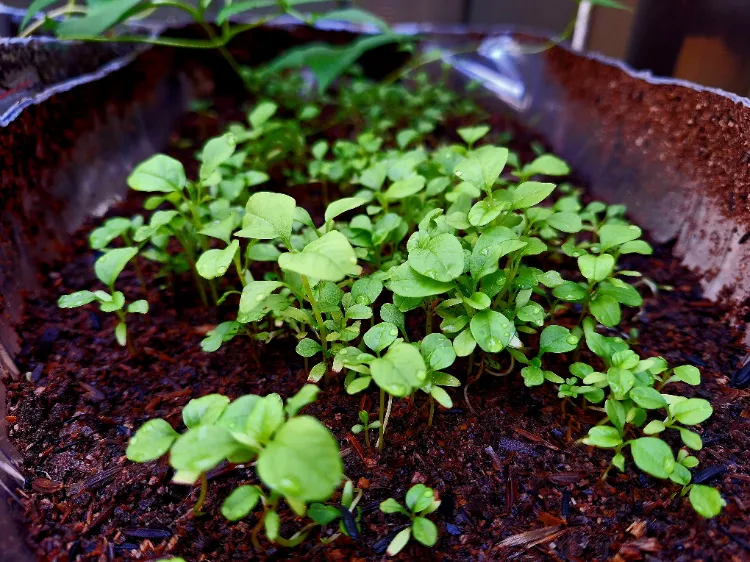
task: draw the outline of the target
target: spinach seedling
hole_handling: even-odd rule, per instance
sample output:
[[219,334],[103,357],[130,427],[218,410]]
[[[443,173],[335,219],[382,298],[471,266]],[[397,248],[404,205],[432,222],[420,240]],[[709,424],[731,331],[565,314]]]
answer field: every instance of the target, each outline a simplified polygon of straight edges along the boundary
[[423,545],[431,547],[436,544],[438,537],[437,526],[425,516],[434,512],[439,507],[441,502],[435,498],[434,490],[422,484],[415,484],[407,493],[405,499],[406,507],[402,506],[399,502],[392,498],[387,499],[380,504],[380,510],[385,513],[399,513],[406,516],[411,520],[409,526],[402,530],[393,538],[386,551],[388,555],[395,556],[404,548],[412,536]]

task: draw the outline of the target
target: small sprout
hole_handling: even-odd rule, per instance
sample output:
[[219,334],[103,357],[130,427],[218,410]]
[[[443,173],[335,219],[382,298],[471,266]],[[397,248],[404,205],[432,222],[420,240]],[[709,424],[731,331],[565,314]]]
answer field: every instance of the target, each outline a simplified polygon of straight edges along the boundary
[[434,523],[425,517],[437,509],[441,502],[435,498],[434,491],[422,484],[415,484],[406,494],[406,507],[400,504],[396,499],[390,498],[380,503],[380,510],[386,514],[399,513],[406,516],[411,520],[409,526],[398,533],[391,542],[386,552],[391,556],[397,555],[406,545],[411,537],[426,546],[431,547],[436,544],[438,537],[438,530]]

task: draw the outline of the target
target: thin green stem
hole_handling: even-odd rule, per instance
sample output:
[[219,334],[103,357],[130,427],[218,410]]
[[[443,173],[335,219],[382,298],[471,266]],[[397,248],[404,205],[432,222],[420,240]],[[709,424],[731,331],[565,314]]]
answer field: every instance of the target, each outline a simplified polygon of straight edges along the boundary
[[384,389],[380,388],[379,416],[379,420],[380,424],[379,429],[378,450],[382,451],[384,443],[384,433],[385,427],[384,422],[385,400],[385,393]]
[[301,278],[307,297],[308,302],[310,302],[318,327],[319,336],[323,352],[323,360],[326,361],[327,357],[328,342],[327,341],[327,334],[322,315],[319,309],[318,304],[314,296],[312,289],[306,276],[302,275]]
[[429,399],[430,403],[430,407],[428,421],[428,427],[432,426],[435,407],[434,402],[435,402],[432,396],[430,396]]
[[45,24],[48,19],[52,19],[71,14],[84,14],[87,12],[87,8],[70,4],[64,6],[55,10],[52,10],[44,16],[27,27],[23,32],[19,34],[19,37],[28,37]]
[[205,473],[201,473],[200,478],[200,486],[201,486],[198,500],[197,501],[193,508],[193,515],[197,517],[198,516],[202,515],[201,509],[205,502],[207,496],[208,488],[208,481]]

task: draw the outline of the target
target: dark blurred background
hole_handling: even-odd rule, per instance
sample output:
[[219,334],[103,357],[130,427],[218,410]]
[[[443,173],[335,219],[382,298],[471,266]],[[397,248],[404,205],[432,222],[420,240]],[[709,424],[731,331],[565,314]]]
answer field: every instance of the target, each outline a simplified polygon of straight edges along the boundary
[[[355,3],[374,12],[390,22],[419,22],[439,24],[464,24],[484,27],[500,25],[510,25],[553,35],[560,34],[571,21],[577,20],[575,46],[626,61],[636,69],[649,70],[660,76],[672,76],[723,89],[745,96],[750,95],[750,0],[619,0],[631,8],[627,11],[591,6],[585,0],[580,7],[574,0],[360,0]],[[30,0],[4,0],[7,5],[26,7]],[[331,1],[320,4],[347,5],[347,1]]]

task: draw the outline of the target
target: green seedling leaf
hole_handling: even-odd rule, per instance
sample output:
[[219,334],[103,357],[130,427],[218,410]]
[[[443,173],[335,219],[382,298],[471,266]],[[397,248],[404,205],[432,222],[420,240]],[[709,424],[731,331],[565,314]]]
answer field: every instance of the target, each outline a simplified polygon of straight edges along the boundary
[[426,182],[425,178],[419,175],[415,175],[395,182],[384,192],[384,197],[388,200],[399,200],[416,194],[424,189]]
[[221,240],[227,244],[230,244],[232,234],[236,224],[236,215],[233,213],[223,219],[213,221],[198,232],[201,234]]
[[363,339],[365,343],[369,348],[377,353],[380,353],[394,342],[398,336],[398,330],[397,326],[389,322],[382,322],[372,327],[364,334]]
[[576,233],[582,231],[582,224],[579,214],[572,212],[558,212],[551,215],[547,220],[547,224],[552,227],[563,232],[570,233]]
[[694,450],[701,450],[703,446],[701,437],[698,433],[682,428],[679,431],[682,440],[685,445],[690,448]]
[[309,338],[304,338],[297,344],[296,349],[296,353],[301,356],[309,358],[313,356],[322,351],[321,345],[317,342]]
[[570,330],[562,326],[556,325],[550,325],[544,329],[540,337],[540,352],[565,353],[573,350],[578,346],[579,338],[570,332]]
[[528,387],[538,386],[544,383],[544,372],[540,367],[532,365],[523,368],[521,372],[522,376],[524,380],[524,384]]
[[378,280],[368,277],[356,280],[351,289],[351,293],[355,303],[363,305],[373,305],[380,295],[383,289],[383,284]]
[[386,554],[390,556],[395,556],[405,547],[409,540],[411,536],[411,527],[407,527],[398,533],[393,539],[386,550]]
[[116,217],[106,221],[102,226],[92,231],[89,237],[90,248],[97,250],[103,249],[112,241],[130,230],[132,224],[130,220],[122,217]]
[[238,451],[240,447],[239,443],[234,439],[227,428],[214,425],[202,425],[194,430],[189,430],[176,440],[170,451],[170,463],[172,467],[180,471],[194,475],[193,481],[197,476],[214,468],[227,457]]
[[259,261],[276,262],[281,253],[274,244],[260,243],[256,243],[248,248],[247,253],[248,258],[253,261]]
[[639,227],[632,225],[607,225],[602,226],[599,230],[599,238],[602,252],[614,247],[640,238],[642,232]]
[[550,183],[532,182],[524,182],[517,187],[513,193],[513,209],[525,209],[536,205],[548,197],[556,187],[555,184]]
[[364,25],[372,25],[382,32],[387,32],[391,29],[387,22],[368,11],[356,8],[345,8],[347,9],[333,10],[320,15],[318,19],[322,20],[341,21]]
[[645,386],[641,386],[631,389],[629,395],[632,400],[642,408],[652,410],[654,409],[667,408],[667,402],[657,390],[651,387]]
[[618,399],[622,399],[627,396],[628,393],[635,383],[635,378],[632,372],[621,368],[611,367],[607,372],[607,380],[611,389],[615,394]]
[[237,321],[241,323],[246,323],[259,320],[266,314],[262,309],[267,298],[277,289],[283,286],[283,283],[276,281],[250,281],[243,289],[240,301]]
[[475,348],[477,343],[472,334],[470,328],[467,328],[460,333],[453,341],[454,349],[458,357],[463,357],[471,355]]
[[159,419],[155,419],[147,422],[130,438],[126,452],[128,459],[134,462],[142,463],[151,461],[159,458],[165,454],[170,448],[179,435],[165,420]]
[[649,474],[658,478],[667,479],[674,469],[675,461],[673,454],[669,446],[665,442],[660,439],[652,437],[646,437],[633,440],[630,449],[636,464],[640,469]]
[[277,104],[268,101],[264,101],[256,106],[248,116],[248,121],[253,129],[260,129],[274,116],[278,108]]
[[479,227],[487,225],[494,220],[503,212],[509,210],[511,206],[510,202],[499,198],[495,198],[491,199],[487,198],[476,203],[469,212],[468,217],[468,221],[470,225]]
[[586,288],[577,283],[569,281],[567,281],[553,289],[553,295],[559,299],[568,302],[579,302],[585,299],[588,294]]
[[264,523],[264,527],[267,538],[274,543],[279,537],[281,522],[280,517],[276,511],[267,511],[265,516]]
[[141,299],[133,302],[127,306],[127,313],[132,313],[147,314],[149,310],[149,303],[145,300]]
[[396,138],[397,144],[400,149],[404,149],[413,141],[419,137],[419,133],[413,129],[405,129],[400,131],[396,134]]
[[95,272],[99,280],[108,287],[112,287],[120,274],[126,265],[137,253],[137,248],[129,247],[124,248],[118,248],[110,250],[105,253],[96,261],[94,266]]
[[341,517],[341,513],[336,507],[319,503],[312,503],[307,512],[307,516],[319,525],[327,525],[340,518]]
[[183,166],[178,160],[162,154],[157,154],[137,166],[127,180],[128,186],[137,191],[170,193],[180,191],[188,184]]
[[457,131],[459,135],[465,143],[471,146],[473,145],[490,131],[490,127],[486,125],[480,125],[480,126],[460,128]]
[[635,288],[621,280],[616,278],[611,278],[600,283],[597,287],[597,294],[609,296],[613,298],[618,302],[627,306],[637,307],[642,305],[642,298]]
[[353,248],[344,235],[337,231],[332,231],[310,243],[299,253],[285,253],[280,256],[278,262],[282,269],[317,279],[337,282],[342,280],[349,275],[360,275],[361,267],[357,265],[357,258]]
[[506,318],[503,314],[492,310],[483,310],[474,315],[470,323],[471,333],[474,339],[482,350],[488,353],[496,353],[501,351],[507,347],[515,333],[515,328],[512,322]]
[[477,310],[483,310],[490,307],[492,302],[490,297],[484,293],[480,292],[475,292],[468,298],[464,297],[464,302],[473,308]]
[[473,151],[463,160],[456,166],[454,172],[457,177],[463,181],[468,182],[480,189],[490,191],[494,185],[507,162],[508,154],[508,149],[491,146],[484,146]]
[[119,322],[115,328],[115,338],[119,345],[124,347],[127,343],[127,325],[123,322]]
[[616,428],[609,426],[595,426],[590,429],[587,437],[582,440],[584,444],[601,448],[612,448],[616,447],[622,443],[622,439],[620,433]]
[[240,397],[227,405],[218,420],[217,424],[228,429],[233,434],[244,434],[246,424],[248,417],[262,397],[253,394]]
[[354,197],[349,197],[336,200],[329,205],[328,206],[325,212],[325,223],[333,220],[340,215],[368,203],[365,199]]
[[673,379],[695,386],[700,385],[700,372],[695,366],[688,365],[676,367],[673,371]]
[[478,280],[497,271],[499,259],[508,254],[525,247],[528,242],[521,241],[513,231],[505,227],[499,226],[488,229],[480,236],[472,251],[469,261],[469,269],[473,279]]
[[691,398],[672,405],[670,408],[672,415],[680,422],[686,425],[693,425],[700,424],[711,416],[713,412],[711,405],[707,400],[695,398]]
[[408,263],[403,263],[389,271],[389,278],[385,286],[394,293],[403,297],[409,297],[420,298],[445,293],[454,287],[453,283],[443,282],[436,280],[420,274],[413,269]]
[[218,394],[210,394],[190,401],[183,410],[183,420],[186,426],[190,429],[195,429],[202,425],[212,425],[216,423],[223,413],[230,401],[228,397]]
[[608,327],[613,327],[618,325],[621,320],[621,310],[618,302],[612,297],[605,295],[597,295],[589,304],[590,311],[597,320],[602,324]]
[[578,260],[579,269],[584,277],[591,282],[597,282],[602,281],[611,275],[614,268],[615,262],[614,257],[608,254],[604,254],[597,256],[587,254],[579,257]]
[[437,333],[427,335],[422,341],[421,346],[421,352],[431,370],[437,370],[446,369],[454,363],[456,356],[452,343],[445,335]]
[[231,521],[237,521],[247,516],[255,507],[260,499],[261,494],[256,486],[244,485],[235,489],[224,501],[221,508],[222,515],[227,519]]
[[223,249],[212,249],[205,252],[200,256],[196,263],[196,268],[200,276],[206,279],[213,279],[223,276],[229,268],[236,253],[239,249],[239,241],[233,240],[230,245]]
[[438,386],[433,386],[430,390],[430,394],[439,404],[445,408],[449,409],[453,407],[453,403],[450,397],[446,391]]
[[243,219],[242,230],[236,233],[237,236],[258,239],[269,239],[280,238],[287,243],[291,235],[295,216],[296,202],[293,198],[283,194],[267,192],[259,192],[250,196],[246,205],[246,213]]
[[695,484],[690,488],[689,499],[691,504],[698,514],[705,518],[710,518],[718,515],[726,504],[718,491],[712,487]]
[[139,4],[141,0],[119,0],[115,2],[100,2],[90,3],[87,11],[83,17],[74,17],[61,21],[55,31],[60,39],[77,39],[94,37],[100,35],[111,27],[128,17]]
[[463,272],[464,266],[463,250],[460,242],[454,235],[446,233],[431,237],[421,232],[417,232],[409,239],[409,246],[408,263],[414,271],[433,280],[441,282],[449,282],[457,278]]
[[427,373],[427,368],[421,354],[414,346],[404,343],[394,343],[383,357],[373,360],[370,366],[372,376],[377,385],[393,396],[402,397],[411,393],[413,389],[420,387],[424,383]]
[[236,147],[236,138],[232,133],[227,133],[223,135],[209,140],[204,147],[202,154],[202,160],[199,172],[199,178],[203,183],[210,178],[221,164],[225,162],[234,154]]
[[387,166],[383,163],[377,163],[367,168],[360,174],[359,183],[372,190],[379,191],[385,181],[387,174]]
[[412,532],[415,539],[419,542],[426,546],[431,547],[436,544],[438,536],[438,530],[434,523],[426,518],[422,517],[415,517],[412,523]]
[[300,416],[291,419],[279,429],[273,439],[259,455],[257,463],[257,471],[260,478],[265,485],[284,496],[306,502],[326,500],[339,485],[343,478],[343,470],[338,443],[328,429],[315,419],[309,416]]
[[273,393],[258,399],[255,403],[245,422],[244,432],[250,439],[250,441],[243,439],[243,443],[250,445],[267,442],[278,428],[284,423],[284,409],[281,397],[277,394]]
[[569,175],[570,169],[564,161],[554,155],[548,154],[543,154],[527,165],[523,169],[523,175],[528,178],[535,175],[558,176],[564,176]]
[[642,240],[635,240],[622,244],[619,248],[619,252],[622,254],[631,254],[635,253],[643,255],[649,255],[653,254],[653,249],[650,244]]
[[83,290],[67,295],[61,296],[58,300],[58,306],[61,308],[74,308],[83,306],[97,300],[97,296],[92,292],[87,290]]
[[288,399],[285,408],[286,413],[290,417],[296,416],[299,411],[304,407],[316,401],[320,389],[316,385],[306,384],[292,397]]
[[666,430],[666,427],[664,423],[658,420],[653,420],[646,425],[643,429],[644,434],[649,435],[653,435],[658,434]]
[[405,499],[406,507],[413,513],[418,513],[430,506],[432,504],[434,497],[434,491],[423,484],[416,484],[408,490]]

